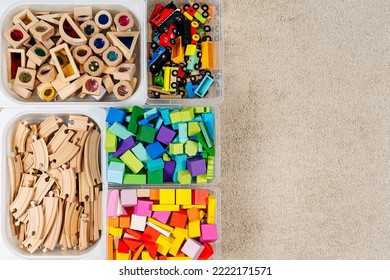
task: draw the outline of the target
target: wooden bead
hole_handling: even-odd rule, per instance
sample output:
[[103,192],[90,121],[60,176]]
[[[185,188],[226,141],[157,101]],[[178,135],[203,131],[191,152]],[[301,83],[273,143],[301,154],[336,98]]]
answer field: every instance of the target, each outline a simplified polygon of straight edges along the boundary
[[22,27],[20,24],[16,24],[6,31],[4,32],[4,36],[13,47],[14,48],[18,48],[22,46],[25,43],[29,41],[31,37],[30,36]]
[[85,64],[85,63],[90,56],[92,55],[92,51],[90,47],[86,45],[80,45],[82,46],[77,46],[72,50],[72,54],[76,62],[80,64]]
[[55,34],[55,30],[54,27],[42,20],[41,20],[35,24],[35,25],[31,27],[29,31],[30,33],[33,37],[34,38],[40,42],[46,41],[47,40]]
[[134,20],[132,16],[129,12],[125,11],[124,11],[115,15],[114,20],[114,22],[118,31],[127,31],[133,27],[134,25]]
[[96,24],[93,20],[88,20],[81,24],[80,27],[81,30],[87,38],[89,38],[99,33],[100,31],[99,27]]
[[123,58],[122,52],[116,47],[114,46],[110,46],[110,47],[106,49],[102,55],[103,60],[106,64],[107,66],[111,67],[115,67],[119,65],[122,62]]
[[131,80],[134,75],[136,71],[136,67],[135,64],[128,64],[124,63],[116,67],[116,68],[113,74],[114,78],[114,79],[119,80],[131,81]]
[[13,19],[13,23],[16,25],[20,25],[24,30],[29,31],[29,28],[33,26],[39,21],[37,17],[28,9],[24,9],[24,10],[15,15]]
[[33,47],[29,49],[27,53],[27,57],[31,60],[37,65],[40,66],[49,58],[50,54],[49,52],[42,44],[38,43],[33,46]]
[[104,62],[101,60],[96,56],[90,56],[86,62],[85,61],[84,68],[85,72],[92,76],[96,77],[101,75],[103,71],[104,67]]
[[103,11],[99,11],[95,16],[95,22],[96,24],[99,28],[104,30],[109,28],[112,24],[112,17],[110,13],[108,11],[102,10]]
[[93,19],[92,18],[92,7],[90,6],[86,7],[74,7],[73,11],[74,19],[74,20],[82,22]]
[[127,81],[121,81],[116,84],[115,85],[113,90],[114,94],[118,100],[125,100],[129,98],[133,93],[133,89],[129,82]]
[[89,45],[92,50],[97,54],[100,54],[104,52],[110,45],[108,40],[103,34],[99,33],[90,38],[89,41]]
[[44,64],[38,69],[37,74],[37,79],[42,83],[49,83],[53,81],[57,76],[57,72],[54,66],[50,64]]
[[100,93],[101,86],[102,82],[102,78],[89,76],[88,75],[84,75],[83,82],[83,87],[81,92],[85,94],[93,95],[98,96]]

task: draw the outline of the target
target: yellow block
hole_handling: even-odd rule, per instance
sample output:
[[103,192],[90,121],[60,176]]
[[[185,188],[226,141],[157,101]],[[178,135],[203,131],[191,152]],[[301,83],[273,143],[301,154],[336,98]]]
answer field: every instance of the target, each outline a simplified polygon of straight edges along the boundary
[[200,214],[200,218],[201,220],[205,217],[206,213],[204,211],[200,210],[199,213]]
[[118,228],[109,226],[108,231],[108,233],[114,236],[115,237],[121,237],[123,232],[123,229],[122,228]]
[[170,254],[174,256],[176,256],[178,252],[179,251],[181,246],[184,241],[184,237],[182,236],[178,236],[180,237],[175,238],[174,242],[173,242],[169,251]]
[[179,238],[182,237],[186,239],[187,240],[189,238],[188,233],[188,229],[186,229],[175,227],[175,228],[172,233],[172,234],[175,238]]
[[163,211],[178,211],[180,210],[180,206],[178,205],[152,205],[152,211],[160,212]]
[[148,251],[143,251],[141,255],[141,259],[144,260],[154,260],[150,255]]
[[127,253],[119,253],[118,250],[115,250],[116,258],[116,260],[130,260],[131,258],[131,251],[128,252],[130,253],[125,254]]
[[196,207],[194,208],[201,209],[205,209],[208,207],[205,205],[190,205],[186,204],[185,206],[184,204],[182,208],[185,209],[190,209]]
[[176,204],[180,205],[184,205],[191,204],[192,202],[192,190],[190,189],[177,189],[176,192]]
[[216,199],[214,195],[210,195],[208,201],[207,218],[207,223],[210,224],[214,224],[215,222],[216,204]]
[[156,244],[158,244],[158,252],[165,256],[167,255],[172,245],[172,243],[174,240],[173,238],[169,238],[163,235],[160,235],[156,241]]
[[174,205],[175,203],[175,190],[173,189],[160,189],[160,204],[163,205]]
[[171,232],[175,229],[174,228],[169,226],[154,219],[150,217],[149,216],[148,221],[161,228],[170,232]]
[[207,183],[207,174],[204,174],[196,176],[196,183],[199,184],[203,183]]
[[188,44],[186,48],[185,55],[186,56],[192,56],[196,54],[196,52],[197,46],[192,44]]
[[201,236],[200,225],[200,221],[196,221],[192,222],[189,222],[189,237],[192,238],[200,237]]
[[62,69],[63,72],[65,77],[66,78],[75,74],[73,67],[71,63],[68,64],[63,68]]

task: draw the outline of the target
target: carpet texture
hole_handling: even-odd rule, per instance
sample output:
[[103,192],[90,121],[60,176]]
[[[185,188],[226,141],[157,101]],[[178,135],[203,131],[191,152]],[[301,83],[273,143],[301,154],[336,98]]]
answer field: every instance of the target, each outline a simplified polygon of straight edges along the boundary
[[222,156],[222,178],[219,187],[222,193],[222,259],[390,259],[390,253],[390,94],[389,90],[390,64],[390,1],[336,0],[224,0],[225,66],[225,99],[221,107]]

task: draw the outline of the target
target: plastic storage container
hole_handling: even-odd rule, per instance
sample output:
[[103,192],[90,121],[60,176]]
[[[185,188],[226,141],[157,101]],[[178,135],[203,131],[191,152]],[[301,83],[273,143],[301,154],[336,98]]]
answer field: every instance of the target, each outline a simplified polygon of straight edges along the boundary
[[[71,249],[65,252],[61,251],[60,248],[44,253],[39,249],[32,255],[25,250],[18,247],[18,242],[15,236],[12,236],[10,227],[9,214],[10,180],[7,162],[7,157],[11,155],[10,146],[10,142],[13,134],[13,130],[16,122],[20,120],[30,120],[31,122],[43,120],[53,115],[66,119],[69,114],[81,114],[89,117],[100,128],[101,134],[101,142],[105,135],[104,125],[105,119],[105,113],[103,109],[88,109],[50,108],[45,109],[43,114],[42,109],[29,109],[27,113],[25,109],[5,109],[0,112],[0,117],[2,121],[0,125],[0,132],[4,140],[1,143],[2,158],[0,164],[0,176],[2,185],[0,203],[0,214],[1,219],[0,232],[0,259],[94,259],[105,259],[105,220],[103,216],[103,228],[100,240],[86,250],[82,251],[78,251]],[[104,145],[100,143],[100,165],[102,178],[102,182],[106,182],[105,173],[105,158]],[[102,194],[102,216],[104,215],[106,206],[106,188],[103,183]]]
[[[1,18],[0,25],[2,33],[1,57],[0,76],[1,74],[0,89],[0,107],[9,107],[35,105],[36,106],[61,106],[68,105],[72,106],[76,105],[101,106],[115,106],[144,105],[146,98],[146,67],[144,61],[146,61],[146,49],[144,48],[146,39],[145,14],[146,5],[144,0],[138,0],[126,1],[116,0],[108,2],[100,0],[88,1],[75,1],[58,3],[53,1],[43,1],[39,0],[32,2],[27,1],[16,3],[12,1],[6,0],[0,4],[0,14]],[[21,11],[27,8],[33,11],[66,12],[72,12],[73,8],[79,6],[91,6],[95,15],[97,10],[106,10],[114,14],[118,12],[128,10],[133,15],[135,22],[134,30],[140,31],[140,33],[136,47],[134,51],[137,55],[135,63],[137,68],[135,76],[138,80],[136,89],[131,97],[123,101],[118,101],[113,94],[107,94],[100,102],[89,96],[81,100],[78,96],[69,98],[68,100],[56,102],[52,101],[50,102],[42,101],[37,95],[33,95],[29,101],[19,97],[10,90],[10,84],[7,80],[7,68],[6,49],[10,45],[2,34],[12,26],[12,20],[15,15]]]
[[[210,35],[214,43],[214,49],[215,69],[211,71],[214,78],[214,83],[205,97],[202,98],[196,97],[192,99],[187,98],[179,99],[162,99],[150,98],[148,93],[147,99],[147,103],[160,106],[171,104],[179,104],[183,106],[198,105],[214,106],[222,103],[224,97],[223,82],[223,68],[224,60],[223,43],[222,0],[200,0],[198,1],[190,1],[193,3],[206,4],[214,8],[214,13],[212,19],[208,24],[212,28]],[[174,4],[179,5],[189,4],[191,2],[187,0],[147,0],[147,11],[145,24],[149,29],[148,20],[156,4],[162,4],[164,6],[173,1]],[[147,40],[146,41],[145,49],[148,49]],[[218,17],[214,16],[218,13]],[[147,69],[146,71],[150,74]]]
[[169,189],[192,189],[190,190],[199,189],[205,189],[209,191],[209,194],[212,194],[217,198],[215,222],[217,226],[218,240],[211,245],[214,251],[214,255],[209,260],[216,260],[220,259],[221,255],[221,240],[222,236],[221,231],[221,193],[219,189],[220,188],[207,186],[202,185],[194,187],[195,186],[188,186],[166,185],[149,185],[139,186],[135,185],[130,187],[126,187],[119,185],[110,185],[108,189],[116,189],[120,190],[127,189],[160,189],[164,188]]
[[[210,106],[210,110],[214,115],[214,136],[215,134],[214,143],[215,147],[214,168],[214,179],[206,184],[217,184],[220,182],[221,166],[221,159],[220,124],[220,113],[219,108]],[[143,108],[158,108],[156,109],[163,108],[176,108],[180,109],[188,107],[193,107],[191,106],[173,105],[157,106],[153,106],[149,105],[147,106],[143,106]],[[174,182],[169,183],[168,182],[159,186],[172,185],[181,185],[178,183],[172,183]],[[187,186],[199,186],[194,182]],[[151,185],[144,184],[143,187],[147,188]],[[118,184],[114,184],[108,183],[109,186],[114,185],[118,186]],[[108,165],[106,161],[106,171]],[[125,185],[128,186],[137,186],[135,185]],[[123,107],[118,109],[123,109],[127,107]]]

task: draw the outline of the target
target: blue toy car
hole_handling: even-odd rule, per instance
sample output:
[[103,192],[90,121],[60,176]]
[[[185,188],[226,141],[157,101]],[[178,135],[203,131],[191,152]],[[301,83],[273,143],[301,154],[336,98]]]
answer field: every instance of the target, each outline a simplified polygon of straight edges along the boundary
[[153,54],[148,63],[149,68],[151,73],[156,73],[160,71],[166,62],[170,60],[170,52],[167,48],[160,46],[153,52]]

